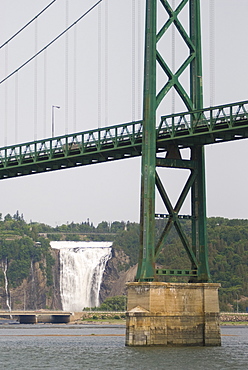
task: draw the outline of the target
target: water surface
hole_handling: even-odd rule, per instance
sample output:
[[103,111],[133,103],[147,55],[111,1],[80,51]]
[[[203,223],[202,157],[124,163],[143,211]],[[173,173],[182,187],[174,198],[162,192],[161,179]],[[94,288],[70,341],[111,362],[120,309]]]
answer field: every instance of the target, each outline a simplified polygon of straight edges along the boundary
[[142,348],[125,347],[125,326],[73,325],[54,325],[50,324],[32,325],[9,325],[1,324],[0,329],[0,369],[72,369],[155,369],[181,370],[190,369],[238,369],[248,369],[248,327],[222,327],[222,347],[150,347]]

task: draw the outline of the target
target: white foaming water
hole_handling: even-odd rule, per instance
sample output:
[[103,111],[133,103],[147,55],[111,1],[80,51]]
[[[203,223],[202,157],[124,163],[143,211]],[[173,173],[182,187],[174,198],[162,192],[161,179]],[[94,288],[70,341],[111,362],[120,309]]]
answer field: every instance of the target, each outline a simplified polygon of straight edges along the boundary
[[62,309],[66,311],[81,311],[85,307],[94,307],[99,305],[99,292],[103,274],[107,261],[111,258],[112,242],[84,242],[62,241],[52,241],[50,244],[52,248],[60,250],[60,291],[62,303]]

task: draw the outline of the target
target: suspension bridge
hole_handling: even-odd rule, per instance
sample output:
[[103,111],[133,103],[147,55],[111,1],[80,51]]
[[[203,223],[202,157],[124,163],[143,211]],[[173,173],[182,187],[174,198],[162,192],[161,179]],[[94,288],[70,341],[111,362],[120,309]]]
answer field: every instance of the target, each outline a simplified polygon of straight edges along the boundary
[[[137,25],[135,12],[142,14],[141,9],[132,2],[132,78],[130,93],[132,97],[132,119],[123,124],[108,125],[108,106],[104,108],[105,126],[100,118],[103,110],[102,100],[98,98],[98,127],[76,132],[68,133],[69,111],[71,99],[68,95],[70,90],[69,75],[69,32],[98,9],[98,30],[95,35],[98,42],[98,90],[93,93],[100,95],[104,89],[104,99],[106,104],[109,95],[107,80],[110,70],[108,66],[108,9],[106,3],[103,18],[102,1],[88,4],[88,8],[70,24],[68,20],[69,3],[65,0],[66,28],[38,50],[38,19],[51,9],[57,1],[52,1],[15,34],[2,43],[1,49],[5,50],[5,73],[0,82],[4,87],[2,96],[5,103],[5,114],[4,135],[5,145],[0,148],[0,179],[4,179],[105,162],[141,156],[142,160],[141,191],[141,243],[137,281],[152,281],[156,275],[183,276],[189,277],[191,282],[208,282],[210,278],[208,266],[206,228],[206,211],[204,149],[205,145],[243,139],[248,137],[248,101],[243,101],[204,108],[203,104],[200,0],[166,1],[147,0],[146,4],[144,72],[143,109],[143,117],[135,120],[139,109],[140,69],[135,52],[140,48],[138,36],[140,29]],[[47,52],[61,37],[65,37],[65,63],[63,76],[65,80],[65,135],[54,135],[54,121],[52,129],[52,137],[37,140],[38,130],[38,87],[40,79],[37,72],[39,55],[44,54],[43,74],[44,106],[44,116],[46,116],[47,94],[48,87]],[[7,110],[10,88],[15,98],[15,109],[11,119],[15,121],[15,140],[17,141],[19,114],[21,109],[19,88],[22,70],[30,63],[34,63],[33,68],[34,77],[33,120],[34,139],[7,146],[9,121]],[[155,268],[155,261],[164,245],[172,227],[174,226],[189,257],[191,268]],[[35,53],[10,72],[11,64],[10,43],[32,24],[34,24]],[[173,168],[189,170],[190,174],[174,207],[155,168]],[[184,216],[192,221],[192,233],[190,241],[182,229],[180,211],[189,193],[191,193],[191,214]],[[155,217],[169,219],[157,244],[155,244]],[[167,212],[159,215],[155,209],[155,191],[156,187]],[[171,62],[166,61],[165,44],[161,42],[169,31],[171,49]],[[77,85],[76,63],[77,55],[76,47],[78,43],[74,32],[74,98]],[[177,54],[181,42],[187,50],[182,61]],[[169,109],[166,100],[171,93],[172,114],[163,113]],[[182,149],[188,149],[190,154],[185,159],[182,154]],[[104,23],[105,38],[103,43],[102,22]],[[74,100],[74,121],[76,114],[76,104]],[[11,88],[9,80],[16,78]],[[189,77],[183,77],[186,70]],[[102,55],[105,48],[104,62]],[[215,94],[212,86],[211,95]],[[185,16],[188,20],[184,26]],[[51,104],[54,109],[59,107]]]
[[[124,84],[118,84],[114,69],[120,66],[123,76],[126,63],[116,51],[110,59],[109,43],[113,33],[109,31],[110,8],[113,3],[102,0],[95,2],[87,1],[74,21],[69,22],[69,1],[65,0],[65,27],[57,34],[51,37],[56,15],[45,20],[48,39],[39,47],[39,22],[59,3],[53,0],[23,26],[0,45],[3,54],[5,69],[0,81],[2,88],[1,110],[5,113],[2,127],[4,144],[0,149],[0,179],[16,178],[28,175],[137,157],[141,157],[140,249],[136,282],[128,284],[128,295],[126,345],[192,344],[196,345],[220,345],[220,336],[218,320],[218,284],[211,283],[208,261],[206,219],[205,146],[248,138],[248,100],[214,106],[214,51],[215,9],[213,0],[209,1],[210,93],[210,107],[204,108],[201,22],[203,15],[200,0],[146,0],[142,7],[140,1],[130,1],[131,27],[125,27],[125,36],[129,35],[131,67],[129,77],[130,89],[126,91],[129,103],[130,119],[123,118],[124,124],[117,124],[110,119],[109,98],[109,76],[114,75],[120,90],[124,90]],[[188,258],[188,264],[184,266],[159,266],[155,263],[160,253],[166,247],[169,234],[174,227]],[[174,205],[168,194],[161,173],[165,168],[187,170],[188,176]],[[18,48],[14,58],[10,47],[32,24],[34,53],[28,58],[18,61],[23,49]],[[77,130],[78,88],[82,84],[80,111],[88,108],[88,102],[92,96],[96,108],[91,111],[91,123],[93,116],[97,123],[84,130]],[[60,94],[63,89],[65,106],[64,133],[58,134],[57,123],[55,131],[55,109],[62,108],[51,100],[52,83]],[[51,72],[48,67],[48,51],[64,37],[64,60],[57,59]],[[32,130],[19,125],[20,118],[26,123],[27,107],[23,110],[23,99],[32,96],[33,114]],[[77,44],[90,33],[95,34],[88,50],[84,49],[84,62],[79,56]],[[46,132],[47,110],[48,100],[52,109],[52,135],[47,137]],[[155,236],[155,218],[163,218],[166,222],[157,242]],[[156,192],[160,197],[165,212],[156,212]],[[115,18],[116,30],[120,30],[124,18],[118,8],[119,16]],[[29,73],[33,73],[33,92],[25,87]],[[180,212],[187,199],[190,199],[190,213],[185,215]],[[191,224],[191,235],[187,236],[182,219],[188,219]],[[43,100],[43,135],[41,135],[40,112],[40,100]],[[79,66],[85,70],[85,81],[79,85]],[[20,140],[24,131],[33,132],[33,139]],[[118,40],[122,53],[125,48],[125,37],[120,34]],[[79,24],[87,24],[82,35],[78,38]],[[87,64],[98,72],[89,78]],[[91,17],[95,11],[98,15],[98,27]],[[9,110],[9,97],[14,97],[13,109]],[[58,49],[53,49],[50,59],[55,60]],[[141,65],[141,46],[144,47],[143,69]],[[9,130],[15,138],[9,145]],[[69,129],[69,121],[74,121],[72,134]],[[32,67],[30,72],[24,73],[28,65]],[[141,38],[142,22],[145,39]],[[74,29],[72,47],[70,33]],[[69,71],[71,63],[73,67],[72,78]],[[188,283],[173,283],[182,279]],[[94,79],[97,87],[90,87]],[[120,96],[115,93],[115,99],[120,101]],[[157,282],[170,279],[171,283]],[[43,68],[39,58],[43,55]],[[143,96],[141,92],[141,83],[143,83]],[[39,89],[42,84],[43,96]],[[19,91],[21,84],[24,91]]]

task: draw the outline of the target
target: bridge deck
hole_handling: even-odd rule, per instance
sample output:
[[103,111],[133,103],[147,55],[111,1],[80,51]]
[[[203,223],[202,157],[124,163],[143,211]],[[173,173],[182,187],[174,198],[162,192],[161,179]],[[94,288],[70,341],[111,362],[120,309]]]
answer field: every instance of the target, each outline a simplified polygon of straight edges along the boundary
[[73,313],[69,312],[57,311],[28,311],[15,310],[11,311],[0,311],[0,317],[5,318],[13,318],[13,317],[19,321],[19,323],[24,324],[50,323],[58,324],[59,323],[69,323],[73,314]]
[[[138,121],[68,135],[25,143],[0,148],[0,179],[15,177],[79,166],[133,157],[142,155],[142,143],[143,121]],[[209,108],[197,111],[181,113],[162,117],[157,130],[157,152],[166,151],[169,144],[173,143],[183,147],[188,147],[199,144],[204,145],[246,138],[248,137],[248,101]]]
[[0,317],[11,316],[9,315],[16,316],[25,315],[29,316],[31,315],[35,315],[40,316],[38,315],[47,316],[56,315],[61,316],[65,315],[69,315],[73,314],[71,312],[59,311],[27,311],[17,310],[14,310],[10,311],[0,311]]

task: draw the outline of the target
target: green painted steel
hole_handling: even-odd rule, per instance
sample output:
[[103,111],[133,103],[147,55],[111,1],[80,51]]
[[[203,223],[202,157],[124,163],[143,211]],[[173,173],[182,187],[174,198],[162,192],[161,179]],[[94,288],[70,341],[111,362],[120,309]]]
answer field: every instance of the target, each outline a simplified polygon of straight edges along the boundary
[[[142,150],[143,121],[137,121],[99,129],[82,132],[30,142],[12,145],[0,148],[0,179],[15,177],[86,165],[90,165],[109,161],[141,156]],[[172,143],[176,143],[183,148],[195,145],[204,145],[248,138],[248,101],[213,107],[195,111],[163,116],[156,129],[156,153],[166,152]],[[156,158],[156,166],[195,169],[197,164],[192,160],[184,160],[172,158]]]
[[[166,132],[170,131],[171,137],[174,143],[173,150],[168,147],[168,154],[172,150],[172,155],[165,158],[157,158],[156,163],[158,167],[180,168],[190,170],[190,175],[175,206],[172,206],[159,177],[157,179],[157,187],[169,214],[159,216],[168,220],[166,225],[155,248],[155,256],[158,257],[159,253],[164,246],[168,236],[173,226],[174,226],[188,255],[193,273],[190,275],[181,273],[177,274],[173,271],[168,269],[163,272],[157,270],[157,275],[176,276],[190,276],[189,282],[206,282],[210,280],[210,274],[208,264],[208,253],[206,231],[206,213],[205,180],[204,149],[203,145],[225,141],[247,138],[247,107],[246,102],[239,102],[239,103],[220,106],[205,109],[201,109],[191,112],[162,117],[160,124],[157,131],[161,133],[163,126]],[[179,215],[180,210],[190,190],[191,190],[192,215],[184,216]],[[190,242],[183,231],[180,220],[186,218],[191,219],[192,225],[191,239]],[[189,147],[191,152],[191,158],[187,160],[180,159],[179,147]],[[160,140],[158,136],[158,144]]]
[[147,0],[146,16],[145,55],[144,78],[143,105],[143,127],[142,150],[141,185],[140,227],[140,245],[139,260],[137,274],[137,280],[142,281],[153,281],[155,274],[155,251],[154,247],[155,235],[155,172],[156,166],[156,109],[157,105],[156,98],[156,26],[157,2],[153,0]]
[[[246,101],[203,109],[200,0],[179,0],[174,10],[168,0],[146,0],[145,50],[143,104],[143,119],[139,121],[25,143],[0,148],[0,179],[10,178],[121,159],[142,156],[140,221],[141,229],[139,260],[136,281],[153,281],[157,276],[166,276],[189,277],[189,282],[207,282],[211,279],[208,264],[208,252],[206,232],[206,202],[204,145],[248,138],[248,101]],[[170,231],[174,227],[187,254],[191,268],[183,269],[156,268],[155,262],[165,245]],[[172,71],[165,58],[167,50],[160,51],[159,44],[168,31],[173,25],[188,49],[185,59],[176,71]],[[189,176],[174,207],[170,200],[156,168],[189,169]],[[173,87],[185,106],[186,112],[163,116],[157,123],[157,109]],[[155,193],[156,187],[168,213],[155,214]],[[166,222],[164,229],[155,244],[155,217],[164,218]],[[191,191],[191,215],[180,215],[180,211],[187,197]],[[189,93],[179,79],[188,68],[190,78]],[[182,219],[191,220],[191,235],[189,239],[183,228]],[[186,160],[181,157],[182,148],[189,148],[190,158]],[[188,23],[183,27],[181,13],[188,10]],[[162,13],[166,16],[161,28],[157,31],[157,23],[161,22]],[[156,73],[158,65],[165,79]],[[159,78],[167,82],[157,84]],[[161,13],[157,22],[159,4]]]
[[198,273],[198,271],[196,270],[190,270],[186,269],[182,270],[178,269],[156,269],[156,275],[163,276],[169,276],[186,277],[197,277]]
[[161,136],[163,131],[167,137],[176,140],[177,145],[184,147],[189,147],[195,145],[205,145],[225,141],[234,140],[247,137],[246,128],[246,124],[248,117],[248,102],[246,101],[239,102],[196,110],[192,112],[186,112],[169,115],[162,117],[159,125],[157,129],[158,135]]
[[[165,168],[168,162],[156,158],[155,140],[156,130],[156,110],[169,91],[173,87],[189,111],[203,110],[202,81],[201,38],[200,15],[200,0],[182,0],[175,9],[170,6],[169,1],[163,0],[146,0],[145,55],[144,76],[143,129],[141,192],[141,238],[138,269],[136,277],[136,281],[151,281],[156,277],[155,260],[158,254],[164,246],[169,233],[173,225],[178,234],[191,262],[192,270],[197,270],[197,276],[193,278],[198,281],[209,281],[207,254],[206,227],[206,211],[204,161],[204,145],[189,146],[191,152],[191,162],[194,162],[194,167],[175,207],[173,207],[156,170],[156,165]],[[172,70],[159,50],[158,44],[170,27],[174,26],[179,33],[188,49],[188,53],[185,60],[176,72]],[[157,247],[155,243],[155,183],[166,208],[169,213],[169,219],[161,235]],[[192,220],[192,238],[197,245],[190,245],[178,218],[178,214],[190,189],[192,200],[192,212],[194,216]],[[167,146],[166,160],[170,159],[170,166],[173,167],[173,162],[184,167],[185,163],[181,157],[179,143],[173,142]],[[190,95],[178,80],[187,67],[190,71]],[[157,94],[157,62],[168,79]],[[180,21],[179,15],[188,5],[189,27],[189,34]],[[159,15],[164,11],[166,21],[157,33],[158,4],[161,4],[163,9]],[[172,115],[172,125],[167,123],[166,119],[162,120],[158,132],[164,126],[175,136],[174,118]],[[191,114],[188,126],[193,127],[195,120],[195,116]],[[184,131],[185,127],[177,127],[179,132]],[[200,250],[199,257],[196,250]]]
[[4,147],[0,149],[0,179],[15,177],[79,166],[132,157],[141,155],[142,135],[142,121],[138,121],[99,129],[66,135],[58,137],[41,140]]
[[[199,0],[181,1],[176,9],[172,8],[167,0],[159,0],[169,18],[165,17],[165,22],[157,34],[157,20],[158,4],[157,0],[146,0],[145,53],[144,79],[143,124],[142,168],[141,183],[141,213],[140,217],[141,231],[141,238],[138,268],[136,277],[136,281],[152,281],[155,277],[155,257],[164,246],[167,237],[173,225],[176,229],[191,261],[192,269],[198,269],[199,266],[195,250],[191,247],[181,226],[178,217],[178,213],[190,189],[197,186],[197,195],[200,187],[205,182],[197,180],[199,176],[204,176],[204,171],[199,172],[198,162],[203,163],[202,157],[196,157],[192,158],[196,164],[197,170],[192,170],[191,175],[175,207],[173,207],[156,170],[156,164],[165,167],[167,162],[156,161],[155,137],[156,131],[156,114],[157,108],[172,87],[176,90],[188,110],[202,109],[202,88],[200,18],[200,5]],[[172,24],[177,29],[189,50],[188,56],[177,72],[173,72],[158,49],[158,43]],[[161,235],[157,247],[155,243],[155,183],[169,215],[169,219]],[[170,165],[173,165],[173,161],[182,162],[178,144],[173,143],[168,145],[166,158],[171,160]],[[188,66],[190,70],[190,97],[179,81],[179,77]],[[178,17],[187,4],[188,6],[190,30],[190,36],[181,23]],[[157,76],[156,72],[157,61],[168,80],[157,94]],[[198,208],[197,211],[197,222],[203,218],[198,218]],[[193,200],[193,207],[197,204]],[[201,233],[204,239],[205,232]],[[205,241],[201,240],[206,248]],[[167,126],[173,128],[174,124]],[[203,199],[205,195],[203,191]]]

